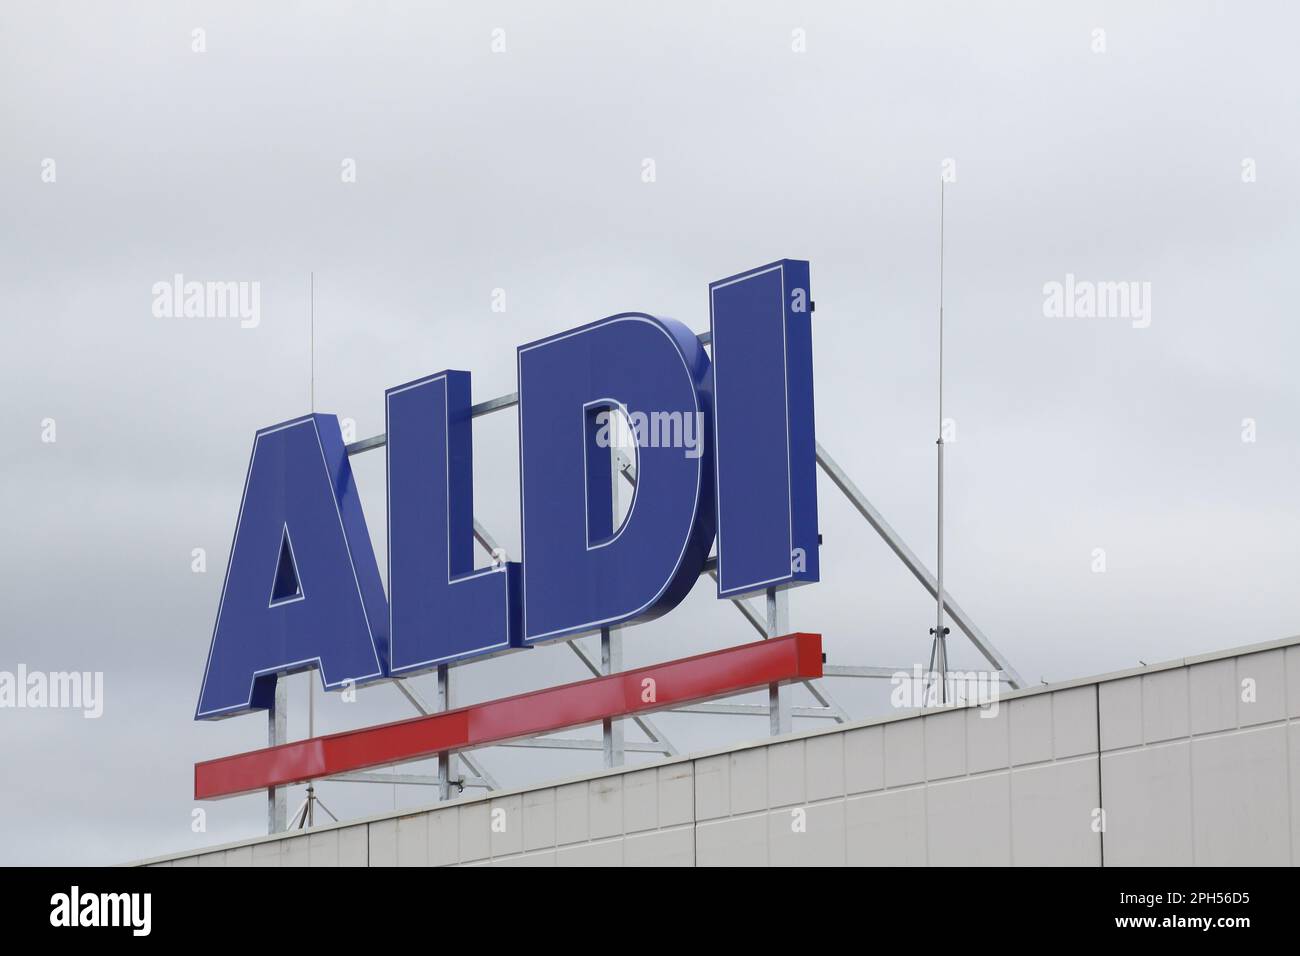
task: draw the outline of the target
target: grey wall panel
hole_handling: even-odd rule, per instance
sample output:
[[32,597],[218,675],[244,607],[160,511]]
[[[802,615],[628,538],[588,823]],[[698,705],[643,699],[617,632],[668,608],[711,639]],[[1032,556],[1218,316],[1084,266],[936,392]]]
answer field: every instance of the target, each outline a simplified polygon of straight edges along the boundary
[[958,710],[924,718],[923,722],[925,742],[924,750],[926,779],[932,781],[965,775],[967,771],[967,714],[965,710]]
[[1011,863],[1010,817],[1011,813],[1009,770],[990,774],[936,783],[926,787],[927,864],[947,866],[1005,866]]
[[490,804],[490,854],[494,859],[523,853],[523,820],[521,795],[515,794],[492,800]]
[[573,843],[585,842],[589,839],[588,782],[584,781],[559,787],[555,790],[556,818],[556,843],[561,846]]
[[1191,742],[1192,818],[1195,862],[1199,865],[1290,865],[1290,809],[1288,795],[1287,726],[1279,724],[1195,739]]
[[1097,707],[1098,695],[1096,687],[1090,685],[1058,691],[1049,695],[1052,702],[1053,754],[1058,759],[1096,753],[1098,749],[1098,718]]
[[458,810],[460,862],[465,863],[488,859],[491,851],[490,806],[487,801],[477,801],[462,805]]
[[836,733],[811,738],[806,741],[805,760],[806,798],[813,802],[834,798],[843,798],[846,793],[845,754],[845,734]]
[[[1238,725],[1245,727],[1286,719],[1287,710],[1284,650],[1280,649],[1242,656],[1236,659]],[[1248,682],[1253,686],[1245,687]]]
[[836,799],[825,802],[768,811],[768,864],[774,866],[802,866],[817,867],[846,865],[846,808],[844,799]]
[[1195,665],[1188,669],[1189,689],[1189,700],[1195,702],[1190,715],[1190,731],[1194,734],[1205,734],[1237,727],[1237,717],[1236,662],[1234,658]]
[[1143,706],[1141,677],[1131,677],[1104,683],[1099,688],[1100,745],[1102,750],[1108,751],[1143,744]]
[[1190,745],[1188,741],[1175,741],[1158,745],[1105,754],[1102,758],[1102,796],[1105,813],[1104,851],[1106,865],[1165,865],[1188,866],[1193,864],[1192,835]]
[[695,761],[695,820],[702,822],[726,816],[730,809],[730,754],[720,754]]
[[885,785],[892,788],[921,782],[925,775],[924,726],[925,718],[910,719],[884,724],[885,760]]
[[557,844],[556,829],[556,790],[550,787],[527,792],[522,795],[522,805],[524,836],[524,848],[526,852],[553,848]]
[[461,861],[460,844],[460,807],[450,807],[430,812],[427,830],[428,841],[427,852],[429,865],[436,866],[453,865]]
[[1286,713],[1289,718],[1300,718],[1300,646],[1289,646],[1284,648],[1284,655],[1285,681],[1287,689],[1287,708]]
[[397,819],[389,819],[371,822],[367,827],[368,843],[368,862],[370,866],[390,867],[397,865],[399,857],[397,843]]
[[615,867],[624,865],[622,839],[611,839],[599,842],[579,844],[562,847],[556,852],[556,865],[572,867]]
[[655,829],[659,827],[659,791],[658,768],[629,773],[623,779],[623,822],[627,833],[632,834]]
[[730,753],[730,813],[734,815],[758,811],[767,809],[768,774],[767,767],[770,747],[755,747]]
[[364,825],[348,826],[338,830],[338,862],[339,866],[358,867],[369,866],[368,826]]
[[242,846],[229,849],[225,853],[225,865],[233,867],[246,867],[252,865],[253,854],[251,846]]
[[[278,840],[255,844],[252,848],[252,858],[251,865],[255,867],[276,867],[280,866],[282,840]],[[177,860],[176,865],[183,865],[184,860]],[[191,861],[195,858],[190,857]]]
[[[1292,722],[1288,725],[1288,750],[1291,835],[1291,865],[1300,864],[1300,722]],[[1288,678],[1289,686],[1295,686]]]
[[694,823],[694,781],[694,762],[684,762],[658,768],[657,775],[658,799],[658,827],[665,828]]
[[693,826],[689,825],[667,830],[659,830],[629,834],[624,842],[624,866],[658,866],[687,867],[695,865],[695,832]]
[[1009,708],[1000,705],[996,712],[989,708],[970,708],[965,711],[966,725],[967,771],[971,773],[977,773],[1010,767]]
[[1082,757],[1016,769],[1011,773],[1011,800],[1012,858],[1016,865],[1039,866],[1100,866],[1102,838],[1100,830],[1099,770],[1097,755],[1090,754]]
[[927,860],[926,831],[926,794],[924,788],[918,787],[881,791],[848,798],[846,802],[846,860],[849,865],[892,866],[924,866]]
[[430,814],[424,813],[399,817],[396,822],[396,865],[400,867],[424,867],[428,865],[428,822]]
[[[843,735],[846,791],[849,795],[876,791],[884,787],[884,726],[876,725],[846,731]],[[697,779],[699,773],[697,763]]]
[[766,752],[766,773],[767,806],[773,808],[802,806],[807,798],[805,755],[805,740],[793,740],[763,748]]
[[341,834],[347,831],[333,829],[311,833],[307,838],[309,865],[316,868],[324,868],[343,866],[340,854]]
[[280,865],[286,867],[305,867],[310,866],[309,837],[305,834],[288,838],[281,842],[281,860]]
[[1012,700],[1006,706],[1009,712],[1011,746],[1010,751],[1012,765],[1018,766],[1050,760],[1054,755],[1052,700],[1052,694],[1040,694]]
[[588,814],[590,840],[598,840],[623,834],[623,778],[619,776],[597,778],[589,783]]
[[746,816],[715,820],[699,823],[696,828],[696,861],[698,866],[766,866],[768,862],[767,851],[767,813],[753,813]]

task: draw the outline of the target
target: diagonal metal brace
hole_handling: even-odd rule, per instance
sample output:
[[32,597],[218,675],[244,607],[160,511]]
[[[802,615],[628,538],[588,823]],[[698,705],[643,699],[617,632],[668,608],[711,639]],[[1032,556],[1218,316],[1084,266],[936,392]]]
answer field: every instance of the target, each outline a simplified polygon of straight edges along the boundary
[[[860,490],[818,442],[816,448],[817,462],[835,485],[848,499],[934,598],[937,594],[937,585],[934,577]],[[1024,681],[1004,655],[995,648],[987,637],[951,597],[945,590],[944,605],[953,620],[991,665],[1004,672],[1013,688],[1024,687]]]

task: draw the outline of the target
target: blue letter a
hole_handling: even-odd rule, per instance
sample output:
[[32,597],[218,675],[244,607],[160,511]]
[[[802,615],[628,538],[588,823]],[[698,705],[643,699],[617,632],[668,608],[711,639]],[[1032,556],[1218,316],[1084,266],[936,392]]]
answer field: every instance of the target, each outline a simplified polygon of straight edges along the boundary
[[195,719],[222,717],[272,706],[277,676],[317,666],[326,690],[387,676],[388,636],[387,607],[365,521],[336,417],[316,414],[263,429],[256,436]]

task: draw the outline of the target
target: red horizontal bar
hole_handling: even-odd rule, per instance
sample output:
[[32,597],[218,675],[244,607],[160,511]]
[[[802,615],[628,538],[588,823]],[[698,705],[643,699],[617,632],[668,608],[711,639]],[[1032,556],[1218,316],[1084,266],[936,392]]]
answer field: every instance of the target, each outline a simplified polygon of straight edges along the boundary
[[467,749],[730,695],[759,686],[822,677],[821,635],[809,633],[794,634],[420,717],[276,746],[195,764],[195,799],[224,797],[379,766],[430,757],[442,752]]

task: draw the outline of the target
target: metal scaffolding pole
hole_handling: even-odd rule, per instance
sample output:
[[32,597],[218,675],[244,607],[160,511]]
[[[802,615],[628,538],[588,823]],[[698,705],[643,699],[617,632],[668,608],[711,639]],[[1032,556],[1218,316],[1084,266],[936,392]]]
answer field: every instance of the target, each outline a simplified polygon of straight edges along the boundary
[[[439,800],[448,800],[451,796],[451,791],[456,775],[456,754],[446,751],[438,753],[438,776]],[[437,711],[446,711],[452,709],[452,694],[451,667],[445,663],[437,666]]]
[[[273,747],[287,742],[287,719],[288,703],[287,680],[282,674],[276,677],[276,686],[273,705],[268,711],[268,745]],[[272,787],[267,789],[268,807],[268,834],[283,832],[287,826],[287,792],[285,787]]]
[[[602,723],[603,761],[606,769],[622,766],[625,758],[624,722],[620,719],[605,718]],[[607,626],[600,628],[601,675],[609,675],[623,670],[623,637],[620,629]],[[611,492],[611,534],[617,534],[620,526],[619,504],[620,478],[619,462],[622,456],[617,444],[611,444],[610,488]],[[612,427],[608,433],[614,434]]]
[[[792,732],[791,689],[788,685],[771,684],[768,691],[769,701],[770,732],[773,737]],[[788,610],[788,595],[784,590],[770,587],[766,591],[767,612],[766,629],[768,639],[783,635],[789,632]]]
[[[623,722],[618,719],[605,718],[602,722],[602,738],[604,767],[611,768],[621,766],[624,761],[625,744]],[[601,670],[603,675],[611,675],[623,669],[621,636],[616,629],[601,627]]]

